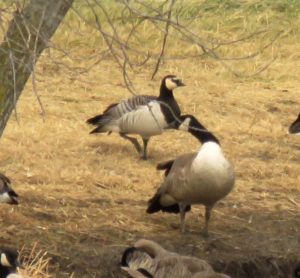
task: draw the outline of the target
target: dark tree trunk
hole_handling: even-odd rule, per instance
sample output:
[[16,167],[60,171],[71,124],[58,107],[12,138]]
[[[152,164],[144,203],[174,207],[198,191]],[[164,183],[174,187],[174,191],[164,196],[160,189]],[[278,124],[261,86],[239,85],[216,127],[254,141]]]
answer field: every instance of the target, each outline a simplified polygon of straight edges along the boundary
[[8,120],[19,97],[32,71],[35,64],[43,50],[48,46],[49,41],[73,3],[73,0],[31,0],[29,4],[21,11],[16,11],[10,24],[3,43],[0,46],[0,136],[1,136]]

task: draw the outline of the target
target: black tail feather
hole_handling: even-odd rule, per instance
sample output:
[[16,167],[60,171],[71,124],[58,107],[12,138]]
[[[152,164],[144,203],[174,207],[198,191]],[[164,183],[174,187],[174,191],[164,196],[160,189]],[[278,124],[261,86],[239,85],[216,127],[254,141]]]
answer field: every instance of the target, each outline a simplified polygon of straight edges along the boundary
[[118,105],[120,103],[112,103],[114,104],[110,104],[104,111],[103,114],[107,113],[110,109]]
[[160,196],[159,194],[155,194],[148,202],[148,207],[146,211],[146,212],[150,214],[160,211],[162,207],[160,204]]
[[107,132],[102,130],[103,126],[104,125],[102,125],[97,127],[91,131],[90,130],[90,134],[99,133]]
[[169,173],[174,162],[174,160],[169,160],[169,161],[158,163],[156,169],[159,170],[165,170],[165,175],[166,177]]
[[94,125],[98,125],[100,122],[101,124],[101,122],[103,118],[103,114],[99,115],[98,115],[94,117],[87,120],[86,122],[89,124]]
[[8,192],[9,195],[13,197],[19,197],[19,195],[12,189],[11,188]]
[[[159,211],[171,213],[179,213],[180,211],[179,205],[178,204],[174,204],[170,206],[162,206],[160,203],[160,196],[159,194],[155,194],[155,196],[148,201],[148,205],[149,204],[146,212],[150,214],[155,213]],[[187,212],[191,210],[191,206],[189,205],[188,205],[185,210]]]
[[125,250],[122,256],[121,263],[122,266],[126,266],[127,268],[128,264],[127,260],[128,256],[129,256],[137,250],[135,247],[129,247],[126,249]]
[[10,199],[9,204],[14,205],[18,205],[19,204],[18,200],[14,197]]
[[152,275],[146,270],[142,268],[140,268],[136,270],[145,276],[143,277],[152,278],[153,278],[153,275]]

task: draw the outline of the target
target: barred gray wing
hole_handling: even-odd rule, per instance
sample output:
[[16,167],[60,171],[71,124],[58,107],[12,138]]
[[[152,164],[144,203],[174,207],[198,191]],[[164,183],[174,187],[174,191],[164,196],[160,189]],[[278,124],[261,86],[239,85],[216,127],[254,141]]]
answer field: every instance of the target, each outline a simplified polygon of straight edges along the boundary
[[105,114],[104,112],[105,117],[109,117],[111,119],[117,119],[126,114],[136,109],[141,106],[146,105],[151,101],[156,99],[158,98],[154,96],[142,95],[138,95],[123,101],[106,109]]

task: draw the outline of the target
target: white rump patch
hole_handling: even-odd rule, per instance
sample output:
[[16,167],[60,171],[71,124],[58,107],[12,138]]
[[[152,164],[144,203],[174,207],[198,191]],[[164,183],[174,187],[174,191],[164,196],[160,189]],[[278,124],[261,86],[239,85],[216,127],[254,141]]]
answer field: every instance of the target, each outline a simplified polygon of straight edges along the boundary
[[12,267],[12,266],[9,262],[5,253],[2,253],[1,256],[1,265],[8,267]]
[[9,203],[11,200],[11,198],[7,192],[6,192],[0,195],[0,203]]

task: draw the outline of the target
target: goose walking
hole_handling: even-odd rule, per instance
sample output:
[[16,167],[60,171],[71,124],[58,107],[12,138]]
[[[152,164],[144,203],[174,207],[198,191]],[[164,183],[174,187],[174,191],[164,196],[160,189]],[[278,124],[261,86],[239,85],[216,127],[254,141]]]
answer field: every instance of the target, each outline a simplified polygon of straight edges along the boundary
[[289,129],[289,133],[292,134],[296,135],[300,135],[300,114],[299,112],[297,119],[290,125]]
[[[150,139],[153,136],[161,134],[165,129],[171,127],[171,124],[175,122],[175,118],[180,116],[180,109],[173,95],[173,90],[176,88],[184,85],[182,81],[174,75],[167,75],[162,80],[160,88],[160,93],[158,97],[143,95],[136,96],[123,101],[122,102],[109,105],[103,113],[87,120],[87,123],[98,126],[89,133],[95,133],[114,132],[119,133],[121,137],[130,141],[134,146],[143,159],[147,160],[147,146]],[[132,137],[129,137],[128,134],[137,134],[142,137],[143,145],[143,151],[137,139]]]
[[11,183],[8,177],[0,173],[0,203],[6,203],[16,205],[18,204],[18,195],[11,187]]
[[203,204],[205,207],[205,220],[204,235],[208,237],[208,226],[212,210],[217,201],[225,197],[232,189],[234,185],[235,177],[233,167],[225,157],[223,153],[218,139],[210,132],[193,116],[189,115],[181,116],[182,122],[177,129],[188,131],[199,140],[202,144],[198,152],[190,153],[179,156],[174,160],[165,162],[158,165],[156,169],[165,170],[165,180],[157,191],[153,198],[149,199],[149,204],[147,209],[147,213],[154,213],[160,211],[172,213],[180,213],[180,229],[183,234],[185,231],[185,213],[190,210],[192,204]]
[[169,277],[176,278],[231,278],[224,274],[216,273],[210,265],[206,261],[190,256],[184,256],[168,251],[153,241],[142,239],[136,242],[133,247],[129,247],[124,251],[121,262],[121,268],[127,272],[131,277],[138,278],[146,277],[161,278]]
[[9,248],[1,248],[0,246],[0,278],[22,278],[22,276],[16,273],[17,269],[20,265],[19,261],[18,260],[18,255],[17,251],[14,250]]

